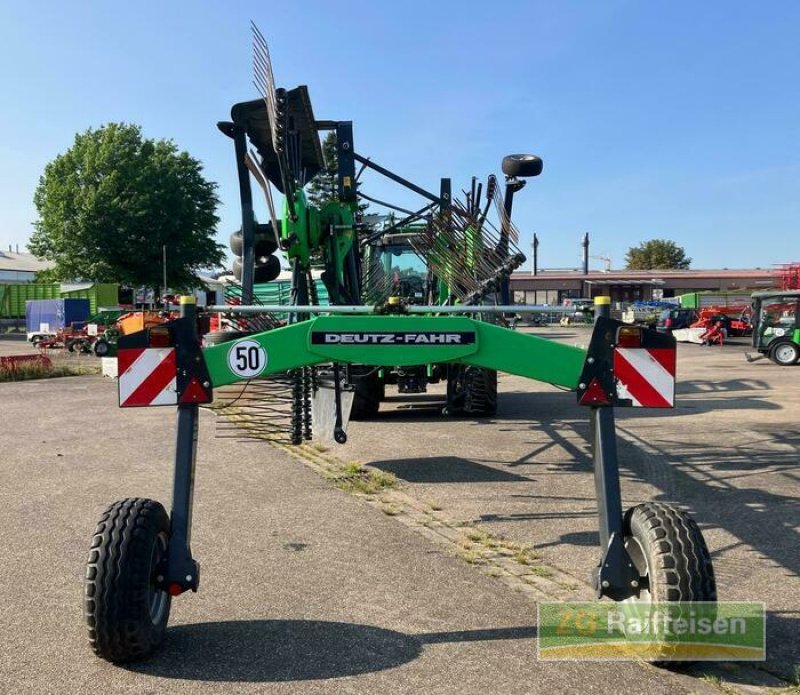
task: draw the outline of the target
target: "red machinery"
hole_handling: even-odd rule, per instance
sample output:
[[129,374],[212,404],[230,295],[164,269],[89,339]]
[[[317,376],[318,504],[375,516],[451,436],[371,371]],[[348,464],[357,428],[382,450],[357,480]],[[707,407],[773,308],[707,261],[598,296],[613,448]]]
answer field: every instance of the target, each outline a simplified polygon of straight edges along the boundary
[[727,306],[715,306],[705,307],[699,310],[699,318],[689,327],[694,328],[704,328],[708,330],[719,322],[721,322],[726,334],[732,336],[745,336],[753,332],[750,319],[752,307],[744,305],[729,305]]
[[789,290],[800,289],[800,262],[779,264],[777,269],[778,281],[777,285],[780,289]]

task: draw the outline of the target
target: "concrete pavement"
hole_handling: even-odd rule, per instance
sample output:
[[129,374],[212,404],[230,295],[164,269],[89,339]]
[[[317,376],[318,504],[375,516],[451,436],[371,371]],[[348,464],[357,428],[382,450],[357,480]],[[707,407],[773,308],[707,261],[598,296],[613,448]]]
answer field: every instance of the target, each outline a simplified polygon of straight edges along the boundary
[[[124,496],[149,496],[169,503],[174,413],[171,408],[117,410],[115,384],[99,377],[80,377],[0,385],[4,427],[0,431],[0,528],[4,529],[0,552],[0,691],[11,693],[459,693],[615,692],[644,693],[718,692],[711,683],[633,663],[541,663],[535,657],[535,609],[532,601],[431,543],[373,505],[345,493],[290,456],[263,443],[214,438],[213,414],[202,412],[192,548],[202,567],[200,593],[176,599],[164,649],[151,660],[122,669],[94,658],[88,649],[81,609],[82,579],[87,548],[98,515],[111,501]],[[431,424],[426,429],[446,431],[448,427]]]

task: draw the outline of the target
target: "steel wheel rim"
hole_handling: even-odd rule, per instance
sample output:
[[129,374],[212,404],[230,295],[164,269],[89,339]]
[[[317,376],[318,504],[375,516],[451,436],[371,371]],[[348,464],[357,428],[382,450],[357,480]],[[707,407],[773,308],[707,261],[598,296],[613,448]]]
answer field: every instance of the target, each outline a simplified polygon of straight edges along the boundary
[[776,348],[775,352],[775,356],[778,361],[783,363],[787,363],[792,362],[795,358],[795,348],[790,345],[781,345]]
[[158,566],[166,553],[167,545],[167,538],[166,534],[162,532],[156,537],[151,554],[150,571],[150,580],[148,590],[148,603],[151,620],[154,624],[158,624],[162,621],[165,614],[168,600],[168,594],[157,581]]

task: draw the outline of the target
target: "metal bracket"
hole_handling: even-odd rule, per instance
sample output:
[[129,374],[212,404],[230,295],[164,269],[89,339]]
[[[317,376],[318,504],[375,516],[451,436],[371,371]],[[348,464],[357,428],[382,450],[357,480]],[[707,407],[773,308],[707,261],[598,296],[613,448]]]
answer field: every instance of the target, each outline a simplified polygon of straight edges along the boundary
[[624,545],[624,539],[616,533],[612,534],[595,571],[594,584],[598,598],[606,596],[616,601],[622,600],[638,594],[641,578],[632,561]]

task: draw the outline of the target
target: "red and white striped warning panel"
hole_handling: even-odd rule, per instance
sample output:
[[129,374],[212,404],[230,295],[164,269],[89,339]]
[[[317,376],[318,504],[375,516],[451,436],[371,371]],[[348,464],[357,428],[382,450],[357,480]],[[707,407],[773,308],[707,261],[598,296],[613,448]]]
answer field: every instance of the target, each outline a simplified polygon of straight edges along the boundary
[[138,348],[120,349],[118,353],[118,382],[120,407],[139,407],[178,404],[176,354],[175,348]]
[[630,401],[633,407],[669,408],[674,407],[676,363],[676,350],[667,348],[625,348],[617,347],[614,351],[613,365],[617,392],[615,398]]

